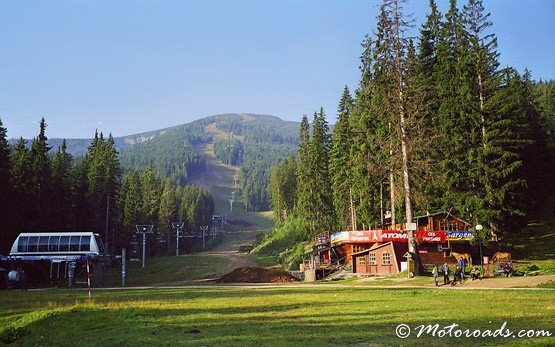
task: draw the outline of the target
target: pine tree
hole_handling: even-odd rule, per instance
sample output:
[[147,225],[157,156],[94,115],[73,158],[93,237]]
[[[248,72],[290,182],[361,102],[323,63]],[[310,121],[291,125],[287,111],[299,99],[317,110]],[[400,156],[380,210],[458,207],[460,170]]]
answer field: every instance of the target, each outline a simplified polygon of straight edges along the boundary
[[169,178],[164,180],[160,202],[160,207],[158,215],[159,219],[159,225],[158,229],[160,234],[164,234],[169,235],[172,230],[171,223],[176,220],[178,213],[178,204],[176,194],[176,190],[175,183]]
[[352,186],[353,186],[351,174],[350,159],[352,135],[350,129],[350,116],[353,106],[353,100],[346,85],[338,107],[338,118],[334,128],[330,153],[330,167],[331,185],[333,197],[333,203],[338,227],[344,230],[351,228],[354,223],[353,212],[351,211],[352,201]]
[[33,195],[33,201],[31,202],[35,210],[34,219],[34,230],[46,230],[50,216],[50,207],[49,200],[52,194],[51,179],[51,165],[48,153],[51,148],[48,145],[46,134],[45,135],[47,125],[43,117],[40,123],[40,130],[38,138],[33,140],[31,146],[30,154],[32,177],[32,186],[29,188]]
[[436,163],[441,161],[441,150],[436,144],[447,143],[449,139],[445,137],[438,121],[438,110],[440,102],[437,96],[439,86],[434,77],[434,73],[437,69],[438,57],[438,51],[441,37],[442,15],[438,10],[434,0],[429,0],[430,12],[420,30],[419,42],[416,57],[413,80],[411,84],[412,91],[411,110],[413,117],[412,132],[416,132],[416,136],[411,136],[415,139],[411,145],[413,162],[419,162],[418,166],[413,166],[414,173],[413,177],[418,179],[413,180],[415,207],[422,212],[439,210],[443,207],[440,202],[444,189],[438,174],[434,169]]
[[133,171],[124,176],[123,181],[121,198],[122,196],[122,202],[121,202],[123,218],[122,219],[124,232],[133,233],[137,224],[141,224],[143,219],[141,215],[142,209],[141,178],[137,171]]
[[31,218],[33,216],[34,206],[29,203],[35,197],[32,193],[33,180],[31,167],[32,165],[30,153],[26,146],[26,141],[21,137],[10,155],[12,186],[14,190],[14,202],[13,217],[15,221],[15,230],[30,230],[33,225]]
[[10,151],[7,139],[7,129],[3,127],[2,122],[0,118],[0,206],[3,206],[0,209],[0,241],[0,253],[7,254],[9,245],[11,245],[14,239],[13,224],[13,217],[16,211],[13,208],[14,206],[12,201],[13,197],[13,190],[10,171],[11,171],[10,155]]
[[149,224],[158,224],[158,219],[159,203],[160,199],[161,189],[159,180],[155,173],[153,166],[148,166],[144,171],[141,178],[142,207],[142,215],[145,220],[140,223]]
[[297,202],[295,208],[296,215],[301,216],[307,216],[311,214],[312,210],[309,180],[310,182],[310,155],[309,151],[310,145],[310,138],[308,116],[303,115],[300,125],[300,133],[299,138],[300,140],[298,154],[297,177],[296,179],[297,183]]
[[334,222],[334,214],[330,180],[329,173],[329,152],[330,142],[329,129],[322,107],[319,112],[314,114],[314,119],[312,125],[312,138],[309,145],[309,166],[310,174],[308,178],[310,195],[312,202],[312,208],[311,212],[307,217],[312,226],[311,231],[314,233],[332,229]]
[[280,223],[284,222],[286,218],[292,215],[295,206],[296,196],[296,177],[297,167],[295,157],[288,157],[279,164],[273,167],[271,174],[269,188],[270,190],[271,204],[274,214]]
[[377,49],[380,45],[381,33],[378,27],[378,36],[373,40],[367,36],[363,43],[363,53],[360,59],[361,81],[355,95],[354,105],[349,118],[349,125],[351,136],[350,160],[352,185],[349,198],[352,202],[351,218],[354,222],[352,228],[364,228],[381,224],[380,207],[380,189],[381,181],[384,175],[384,169],[387,165],[382,135],[386,136],[383,131],[387,126],[373,108],[373,104],[378,96],[376,92],[376,71],[374,62],[377,57]]
[[53,193],[50,203],[52,207],[52,217],[50,227],[54,230],[59,230],[68,231],[72,229],[73,219],[72,199],[71,178],[71,170],[73,158],[67,151],[67,145],[65,140],[63,140],[52,160],[52,180],[54,195]]
[[90,211],[87,199],[88,186],[87,173],[87,164],[84,158],[80,157],[75,159],[71,168],[70,175],[72,203],[72,214],[71,226],[72,230],[83,231],[88,231],[93,230],[89,224],[90,218]]
[[[437,89],[437,100],[438,104],[436,133],[444,134],[436,143],[438,161],[436,166],[436,172],[438,176],[438,185],[444,189],[437,197],[434,205],[446,210],[453,210],[461,213],[474,210],[477,184],[474,178],[477,167],[477,155],[475,151],[479,142],[479,132],[474,121],[468,116],[473,114],[472,107],[474,98],[472,94],[472,80],[467,68],[470,63],[469,45],[465,35],[460,13],[456,6],[456,0],[451,0],[449,9],[441,26],[437,60],[433,74]],[[462,214],[463,219],[469,217]]]

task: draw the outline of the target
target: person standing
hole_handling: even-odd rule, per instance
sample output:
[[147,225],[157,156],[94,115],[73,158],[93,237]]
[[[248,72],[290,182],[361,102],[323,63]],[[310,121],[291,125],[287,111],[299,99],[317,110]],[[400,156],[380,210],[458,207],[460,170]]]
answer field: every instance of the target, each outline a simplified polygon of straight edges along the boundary
[[22,291],[27,291],[29,283],[29,280],[27,272],[25,270],[21,270],[20,281],[21,292]]
[[438,264],[434,265],[434,266],[432,270],[432,274],[434,278],[435,286],[439,286],[439,270],[437,265]]
[[466,280],[465,273],[466,268],[468,264],[467,259],[465,257],[461,257],[461,271],[462,279],[465,280]]
[[449,283],[449,267],[447,263],[444,263],[441,268],[443,273],[444,279],[444,285],[450,284]]

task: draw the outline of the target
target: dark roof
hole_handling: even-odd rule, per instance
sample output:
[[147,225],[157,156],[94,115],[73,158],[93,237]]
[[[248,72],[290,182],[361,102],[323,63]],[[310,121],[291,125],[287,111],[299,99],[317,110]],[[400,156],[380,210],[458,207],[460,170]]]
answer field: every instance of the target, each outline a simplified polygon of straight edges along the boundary
[[392,245],[394,246],[393,242],[389,241],[389,242],[384,243],[377,246],[376,247],[372,246],[371,248],[367,249],[354,253],[351,254],[351,256],[361,255],[387,246]]

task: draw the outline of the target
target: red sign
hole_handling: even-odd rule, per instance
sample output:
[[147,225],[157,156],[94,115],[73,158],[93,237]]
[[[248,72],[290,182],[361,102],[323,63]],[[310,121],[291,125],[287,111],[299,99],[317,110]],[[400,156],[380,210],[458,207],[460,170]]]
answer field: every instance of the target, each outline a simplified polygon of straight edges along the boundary
[[[335,233],[331,235],[331,240],[332,244],[345,243],[372,243],[395,242],[408,243],[408,232],[401,232],[397,230],[366,230],[364,231],[344,231]],[[447,238],[445,231],[415,231],[414,234],[417,242],[422,243],[442,243],[446,242]]]

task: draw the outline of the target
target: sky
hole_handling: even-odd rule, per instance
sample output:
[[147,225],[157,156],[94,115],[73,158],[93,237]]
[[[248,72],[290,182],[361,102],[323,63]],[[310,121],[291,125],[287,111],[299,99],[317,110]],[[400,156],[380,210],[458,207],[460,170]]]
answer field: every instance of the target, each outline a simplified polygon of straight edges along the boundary
[[[40,118],[44,117],[48,125],[47,136],[51,138],[91,138],[96,130],[121,136],[187,123],[206,116],[224,113],[253,113],[274,115],[286,120],[300,121],[303,114],[310,115],[323,106],[331,124],[335,122],[338,102],[345,84],[353,91],[359,83],[359,60],[362,39],[374,30],[380,1],[374,0],[196,0],[82,0],[50,1],[0,0],[0,119],[8,130],[8,138],[31,138],[37,136]],[[528,67],[534,79],[555,79],[555,0],[484,0],[485,9],[491,12],[492,28],[498,39],[501,67],[512,66],[521,72]],[[416,31],[428,12],[428,0],[410,0],[405,11],[414,13]],[[448,0],[437,0],[441,11],[447,11]]]

